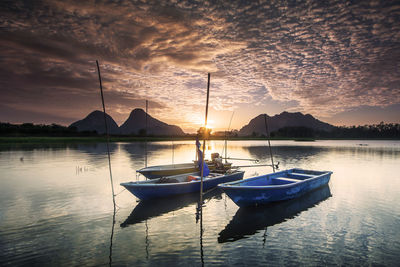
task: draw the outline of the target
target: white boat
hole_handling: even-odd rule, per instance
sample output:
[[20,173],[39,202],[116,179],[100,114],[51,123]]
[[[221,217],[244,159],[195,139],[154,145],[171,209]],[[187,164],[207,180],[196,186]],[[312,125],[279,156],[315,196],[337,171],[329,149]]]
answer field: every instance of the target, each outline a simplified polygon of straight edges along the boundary
[[[196,172],[200,169],[197,162],[195,161],[191,163],[170,164],[168,165],[162,165],[146,167],[138,170],[137,171],[149,179],[154,179],[166,176],[170,176],[175,175]],[[213,161],[205,161],[209,168],[211,170],[215,172],[224,172],[231,168],[232,163],[223,163],[222,165],[218,164]]]

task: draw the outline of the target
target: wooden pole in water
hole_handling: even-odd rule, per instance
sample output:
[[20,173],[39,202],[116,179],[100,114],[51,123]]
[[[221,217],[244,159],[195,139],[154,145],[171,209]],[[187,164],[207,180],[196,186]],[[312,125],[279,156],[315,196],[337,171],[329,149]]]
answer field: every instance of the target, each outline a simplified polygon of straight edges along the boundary
[[113,183],[112,175],[111,162],[109,146],[109,136],[107,123],[106,118],[106,112],[105,108],[103,92],[102,85],[100,70],[98,60],[96,60],[96,62],[98,73],[100,88],[102,103],[103,109],[104,121],[106,133],[107,143],[106,141],[108,157],[109,167],[110,179],[112,192],[114,208],[114,213],[116,209],[115,197]]
[[146,108],[145,106],[146,111],[144,112],[146,112],[145,119],[145,167],[147,167],[147,143],[148,127],[148,100],[146,100]]
[[[225,163],[227,163],[227,131],[225,131],[225,140],[224,144],[225,150]],[[222,155],[221,156],[222,158]]]
[[[234,111],[231,116],[229,124],[228,129],[229,130],[225,131],[225,142],[224,146],[225,152],[225,163],[227,163],[227,132],[229,132],[231,126],[232,118],[233,120]],[[221,156],[222,158],[222,155]]]
[[145,124],[146,136],[147,138],[148,123],[148,100],[146,100],[146,109]]
[[[204,136],[203,143],[203,151],[201,169],[201,177],[200,196],[200,207],[202,206],[203,202],[203,185],[204,167],[205,148],[206,140],[206,139]],[[209,100],[209,96],[210,78],[210,73],[208,73],[207,93],[206,108],[205,118],[205,122],[204,129],[205,133],[207,133],[207,127],[206,129],[207,124],[208,110]]]
[[172,163],[174,166],[174,142],[172,139],[171,143],[172,147]]
[[267,123],[267,119],[266,114],[264,114],[264,118],[266,130],[269,147],[269,150],[272,164],[273,172],[275,172],[275,167],[274,165],[272,152],[270,142],[270,136]]

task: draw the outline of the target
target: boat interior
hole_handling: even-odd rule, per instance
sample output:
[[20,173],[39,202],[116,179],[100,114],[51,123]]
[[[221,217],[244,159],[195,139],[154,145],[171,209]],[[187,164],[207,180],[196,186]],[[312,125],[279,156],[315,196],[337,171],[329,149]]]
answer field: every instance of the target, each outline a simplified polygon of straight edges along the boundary
[[186,169],[195,168],[195,165],[192,163],[181,163],[179,164],[163,165],[147,167],[139,170],[137,171],[158,171],[180,169]]
[[[144,184],[151,184],[172,183],[180,183],[187,182],[200,181],[201,177],[199,172],[195,172],[193,173],[189,173],[171,176],[165,177],[161,177],[161,178],[149,180],[137,182],[137,183]],[[220,173],[210,172],[211,173],[207,176],[203,177],[204,181],[206,179],[216,178],[225,175]]]
[[290,169],[292,170],[283,171],[271,174],[250,178],[239,182],[235,182],[229,185],[237,186],[235,185],[246,186],[260,186],[281,185],[290,184],[300,182],[304,180],[316,177],[324,173],[319,171],[311,171],[299,169]]

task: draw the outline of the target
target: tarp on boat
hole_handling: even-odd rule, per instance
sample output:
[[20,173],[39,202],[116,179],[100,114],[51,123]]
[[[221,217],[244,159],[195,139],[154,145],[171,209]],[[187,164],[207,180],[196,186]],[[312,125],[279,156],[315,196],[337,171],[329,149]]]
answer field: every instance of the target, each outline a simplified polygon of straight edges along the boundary
[[[201,150],[200,149],[201,145],[197,137],[196,139],[196,143],[198,158],[198,164],[200,171],[202,170],[202,166],[201,166],[203,162],[203,154]],[[203,177],[208,176],[210,172],[208,165],[204,162]]]

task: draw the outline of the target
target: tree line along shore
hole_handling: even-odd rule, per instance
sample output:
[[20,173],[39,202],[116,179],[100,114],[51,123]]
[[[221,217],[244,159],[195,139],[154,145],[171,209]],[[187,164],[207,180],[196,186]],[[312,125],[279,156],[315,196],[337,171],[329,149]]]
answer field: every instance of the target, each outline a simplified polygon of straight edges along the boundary
[[[105,142],[107,137],[103,134],[99,134],[95,131],[85,131],[79,132],[76,128],[53,124],[49,125],[26,123],[20,124],[0,123],[0,143],[24,143],[59,142],[63,143],[68,142]],[[276,140],[287,140],[310,141],[320,139],[387,139],[396,140],[400,139],[400,124],[382,122],[379,124],[359,126],[348,126],[334,127],[331,131],[318,130],[306,127],[284,127],[270,133],[270,138]],[[110,135],[110,142],[162,141],[179,140],[193,140],[200,134],[188,134],[181,136],[166,136],[146,135],[146,131],[144,130],[136,135]],[[227,132],[219,132],[214,134],[211,132],[207,139],[216,140],[263,140],[267,138],[266,134],[254,132],[250,135],[244,136],[240,136],[236,130]]]

